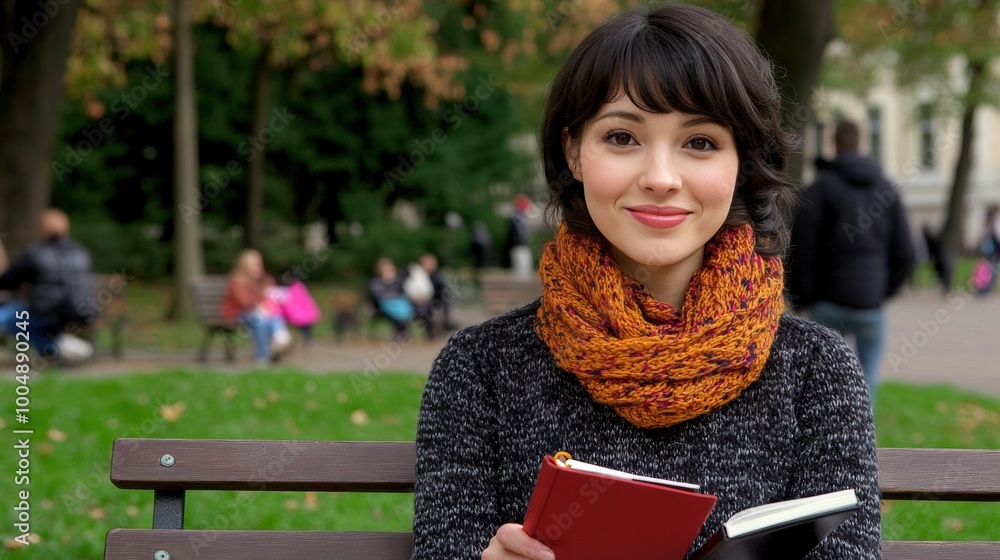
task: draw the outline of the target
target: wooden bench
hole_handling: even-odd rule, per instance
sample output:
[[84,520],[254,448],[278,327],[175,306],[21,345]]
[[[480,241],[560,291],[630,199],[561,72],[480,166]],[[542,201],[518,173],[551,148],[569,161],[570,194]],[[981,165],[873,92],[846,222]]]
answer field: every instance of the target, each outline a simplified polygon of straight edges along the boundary
[[124,350],[124,333],[128,318],[126,291],[128,278],[121,274],[97,274],[93,275],[95,291],[93,309],[96,314],[95,320],[83,329],[82,336],[95,345],[96,353],[96,331],[107,329],[111,336],[111,348],[112,354],[117,360],[122,357]]
[[235,335],[239,325],[237,320],[223,318],[221,312],[221,304],[227,289],[228,281],[228,276],[202,276],[191,281],[189,286],[190,294],[198,321],[206,331],[198,355],[198,361],[203,362],[207,361],[208,356],[212,342],[216,335],[223,335],[226,362],[231,362],[235,361]]
[[[409,560],[412,550],[412,534],[396,532],[338,531],[202,530],[183,528],[186,490],[413,492],[415,451],[413,442],[356,442],[118,439],[114,445],[110,478],[118,488],[154,490],[153,529],[113,529],[107,534],[104,560],[190,560],[201,557],[216,560],[306,560],[310,559],[357,560]],[[884,500],[1000,501],[1000,451],[884,448],[879,450],[879,477]],[[1000,559],[1000,542],[950,541],[946,542],[896,541],[883,541],[883,557],[887,560],[937,560]]]
[[536,272],[526,277],[515,276],[508,271],[484,271],[479,274],[479,281],[482,303],[488,312],[498,315],[532,302],[542,295],[542,289],[539,277]]

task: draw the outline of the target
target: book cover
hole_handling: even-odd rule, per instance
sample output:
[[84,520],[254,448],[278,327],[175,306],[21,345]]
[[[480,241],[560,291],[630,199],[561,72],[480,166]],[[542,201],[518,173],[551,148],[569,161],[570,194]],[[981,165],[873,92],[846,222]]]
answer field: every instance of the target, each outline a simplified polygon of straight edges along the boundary
[[735,514],[704,546],[692,556],[692,560],[801,560],[817,545],[858,510],[859,505],[852,489],[823,495],[765,505]]
[[549,546],[558,558],[580,560],[682,560],[696,537],[716,502],[715,496],[641,480],[636,480],[562,466],[550,455],[543,459],[523,524],[525,532]]

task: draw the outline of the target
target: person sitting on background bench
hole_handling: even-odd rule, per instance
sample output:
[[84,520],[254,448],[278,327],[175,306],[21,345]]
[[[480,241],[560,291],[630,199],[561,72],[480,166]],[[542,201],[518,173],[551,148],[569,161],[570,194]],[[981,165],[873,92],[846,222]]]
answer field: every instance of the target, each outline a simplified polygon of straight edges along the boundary
[[95,319],[91,256],[85,248],[69,238],[70,221],[64,212],[53,208],[44,211],[40,218],[41,242],[28,248],[0,277],[0,290],[18,290],[23,285],[31,285],[24,301],[14,300],[0,307],[0,334],[11,336],[22,331],[21,325],[26,324],[31,347],[43,357],[74,361],[89,358],[93,351],[93,345],[65,331],[73,326],[75,331],[81,329]]
[[414,304],[406,294],[403,287],[404,278],[398,271],[393,260],[385,256],[376,261],[368,286],[368,296],[375,309],[375,313],[385,317],[391,321],[395,327],[397,339],[406,339],[410,322],[416,317],[416,308]]
[[291,336],[277,304],[269,299],[267,295],[268,288],[274,286],[274,279],[265,272],[262,257],[259,251],[252,249],[246,249],[240,253],[236,265],[229,278],[226,292],[223,298],[221,313],[223,317],[230,320],[237,319],[249,328],[255,343],[255,361],[259,364],[265,364],[282,356],[291,346]]

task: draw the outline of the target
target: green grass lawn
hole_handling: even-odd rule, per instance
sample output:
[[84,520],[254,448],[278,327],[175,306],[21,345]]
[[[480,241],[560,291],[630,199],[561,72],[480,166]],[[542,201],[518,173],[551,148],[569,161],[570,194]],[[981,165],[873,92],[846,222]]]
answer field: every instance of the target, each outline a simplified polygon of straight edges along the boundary
[[[78,379],[69,374],[50,374],[32,380],[30,485],[31,529],[40,539],[34,546],[18,548],[3,557],[22,559],[100,559],[106,531],[118,527],[149,527],[152,513],[152,492],[117,490],[108,481],[110,451],[115,437],[306,439],[331,440],[412,440],[424,378],[408,374],[385,374],[369,379],[359,374],[316,375],[284,370],[239,374],[175,371],[100,379]],[[408,530],[412,522],[412,496],[406,495],[251,493],[244,500],[229,492],[193,492],[188,497],[186,525],[193,528],[346,529]],[[941,387],[918,388],[891,382],[881,387],[877,423],[880,446],[1000,448],[1000,402]],[[887,503],[884,530],[891,538],[1000,540],[1000,508],[996,505]],[[16,491],[13,474],[17,470],[13,444],[12,404],[6,404],[0,430],[4,435],[0,463],[1,538],[12,539]],[[0,381],[0,392],[14,402],[14,382]]]

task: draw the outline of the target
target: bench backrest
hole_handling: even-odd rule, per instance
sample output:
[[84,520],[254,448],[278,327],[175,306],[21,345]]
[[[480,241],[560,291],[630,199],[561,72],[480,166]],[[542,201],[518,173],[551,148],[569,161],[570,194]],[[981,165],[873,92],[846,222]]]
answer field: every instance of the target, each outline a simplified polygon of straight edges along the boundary
[[198,319],[201,323],[210,324],[223,322],[221,311],[221,303],[227,289],[228,281],[228,276],[201,276],[191,281],[189,287],[193,305]]
[[516,276],[509,272],[482,272],[479,276],[479,280],[482,303],[489,313],[500,314],[522,306],[532,302],[542,295],[541,281],[536,273],[526,277]]
[[[335,531],[182,530],[186,490],[308,491],[341,492],[345,491],[412,492],[414,483],[415,448],[413,442],[334,442],[148,439],[118,439],[114,446],[110,479],[118,488],[154,490],[153,529],[114,529],[107,534],[105,560],[164,558],[171,560],[210,558],[217,560],[288,559],[409,560],[413,549],[410,533]],[[1000,501],[1000,450],[879,449],[880,485],[884,499]],[[886,560],[1000,559],[1000,542],[946,542],[884,541],[883,556]]]

